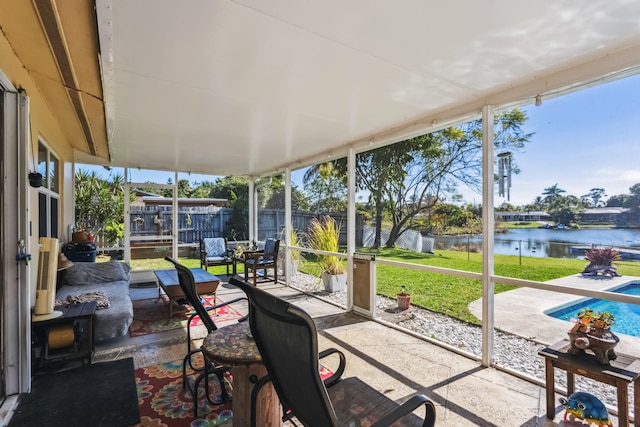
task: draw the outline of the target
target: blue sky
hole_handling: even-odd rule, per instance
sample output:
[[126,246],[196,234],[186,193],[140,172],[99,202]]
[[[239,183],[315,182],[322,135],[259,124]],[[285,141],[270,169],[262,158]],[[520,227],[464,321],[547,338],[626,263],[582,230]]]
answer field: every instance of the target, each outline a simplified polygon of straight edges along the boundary
[[[627,193],[630,186],[640,181],[640,146],[638,142],[640,129],[640,76],[634,76],[552,99],[544,100],[540,108],[533,105],[524,108],[529,118],[524,128],[526,132],[536,132],[521,153],[513,155],[521,170],[520,174],[512,176],[511,203],[518,206],[529,203],[546,189],[556,183],[569,194],[580,197],[593,188],[604,188],[608,196]],[[467,189],[459,188],[467,201],[480,201],[482,197]],[[495,204],[499,205],[505,199],[495,194]]]
[[[569,194],[580,197],[593,188],[604,188],[607,196],[628,193],[629,186],[640,182],[640,146],[638,142],[640,131],[640,76],[634,76],[552,99],[544,99],[541,107],[529,106],[524,109],[529,119],[523,128],[527,132],[534,132],[532,139],[521,152],[514,154],[514,158],[521,170],[520,174],[512,176],[510,204],[519,205],[530,203],[546,189],[556,183]],[[164,172],[130,169],[130,181],[166,183],[168,178],[174,179],[174,172]],[[461,185],[459,191],[467,202],[481,203],[482,196]],[[180,174],[179,179],[188,179],[192,183],[206,180],[213,181],[217,176]],[[495,199],[496,206],[506,201],[506,197],[499,197],[496,192]],[[101,167],[91,167],[105,176],[109,173]],[[301,179],[302,173],[293,173],[294,182]]]

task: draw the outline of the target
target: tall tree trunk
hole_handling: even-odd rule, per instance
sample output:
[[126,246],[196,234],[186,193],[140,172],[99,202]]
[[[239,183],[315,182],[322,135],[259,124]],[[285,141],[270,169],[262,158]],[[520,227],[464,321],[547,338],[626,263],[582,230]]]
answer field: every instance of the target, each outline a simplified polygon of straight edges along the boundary
[[382,216],[382,211],[383,209],[381,200],[375,200],[375,233],[373,247],[375,249],[379,249],[381,246],[381,238]]
[[390,231],[390,235],[385,245],[386,248],[393,248],[396,242],[400,235],[402,229],[400,225],[398,224],[394,224],[391,229]]

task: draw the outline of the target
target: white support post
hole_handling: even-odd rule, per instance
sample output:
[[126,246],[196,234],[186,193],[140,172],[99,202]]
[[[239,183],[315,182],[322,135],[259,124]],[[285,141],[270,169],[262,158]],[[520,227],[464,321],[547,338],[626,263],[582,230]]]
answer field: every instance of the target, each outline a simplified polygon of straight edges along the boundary
[[172,190],[173,193],[172,206],[173,213],[172,218],[172,256],[176,261],[178,258],[178,200],[178,172],[175,172],[174,183]]
[[494,346],[494,284],[491,278],[494,274],[494,159],[494,134],[493,129],[494,115],[490,106],[484,106],[482,110],[483,131],[482,150],[482,184],[483,202],[482,206],[483,234],[482,280],[483,284],[482,307],[482,365],[489,367],[493,358]]
[[130,215],[130,196],[131,184],[129,180],[128,168],[124,168],[124,183],[125,181],[124,190],[124,250],[123,248],[124,256],[124,261],[130,264],[131,260],[131,238]]
[[353,258],[356,247],[356,208],[355,204],[356,196],[356,180],[355,178],[356,152],[354,148],[349,148],[348,153],[348,182],[347,229],[347,309],[351,310],[353,306],[353,273],[354,263]]
[[284,237],[286,249],[285,256],[285,264],[283,269],[285,273],[285,282],[287,286],[290,286],[292,277],[292,273],[290,266],[292,265],[291,246],[292,221],[291,220],[292,215],[291,184],[291,168],[287,167],[285,170],[285,218]]
[[256,204],[255,183],[255,179],[250,176],[248,183],[248,199],[249,204],[248,209],[248,222],[249,242],[256,240],[256,227],[257,217]]

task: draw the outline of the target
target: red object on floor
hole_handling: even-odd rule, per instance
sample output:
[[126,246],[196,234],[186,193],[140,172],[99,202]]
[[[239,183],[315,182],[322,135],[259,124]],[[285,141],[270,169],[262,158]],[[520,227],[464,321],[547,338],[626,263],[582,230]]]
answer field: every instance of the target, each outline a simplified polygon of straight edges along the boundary
[[[182,328],[186,329],[186,325],[187,319],[190,313],[190,309],[181,312],[174,309],[171,318],[169,316],[169,300],[163,298],[159,299],[155,298],[147,299],[133,301],[134,313],[134,318],[129,330],[129,335],[133,337],[167,331]],[[215,323],[242,318],[242,314],[229,305],[217,309],[214,319]],[[215,296],[215,304],[213,296],[203,296],[205,308],[224,302],[219,298]],[[202,325],[201,320],[197,317],[192,320],[191,327],[195,326]]]

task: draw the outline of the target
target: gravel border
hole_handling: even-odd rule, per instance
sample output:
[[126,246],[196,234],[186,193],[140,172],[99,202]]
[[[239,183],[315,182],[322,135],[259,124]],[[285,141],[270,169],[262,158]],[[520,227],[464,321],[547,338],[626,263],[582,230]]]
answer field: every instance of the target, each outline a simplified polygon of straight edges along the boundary
[[[381,319],[422,335],[442,342],[478,357],[482,356],[482,332],[479,326],[469,324],[460,320],[413,305],[407,311],[398,312],[396,300],[376,294],[376,311]],[[494,364],[524,379],[544,383],[545,379],[544,359],[537,353],[547,345],[512,334],[496,330],[494,338]],[[346,291],[332,293],[325,291],[321,279],[298,271],[291,279],[292,287],[344,307],[348,301]],[[617,407],[617,392],[615,387],[585,378],[578,375],[576,379],[576,390],[589,392],[597,396],[610,409]],[[566,389],[566,372],[558,369],[555,373],[556,386]],[[630,410],[633,410],[633,393],[629,392]]]

